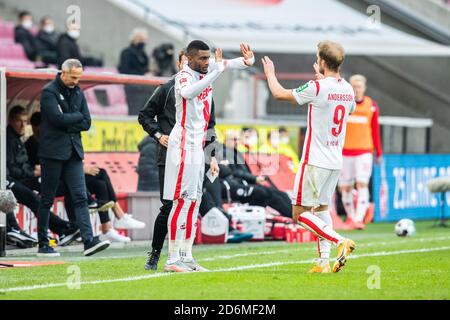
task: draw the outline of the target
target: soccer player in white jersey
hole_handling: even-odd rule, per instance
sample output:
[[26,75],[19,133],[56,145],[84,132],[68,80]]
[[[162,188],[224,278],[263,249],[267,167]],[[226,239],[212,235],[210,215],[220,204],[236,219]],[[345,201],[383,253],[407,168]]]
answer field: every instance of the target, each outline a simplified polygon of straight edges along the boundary
[[293,217],[295,221],[318,236],[319,240],[318,248],[320,256],[316,264],[309,272],[313,273],[326,273],[331,272],[329,260],[332,243],[338,247],[338,255],[333,267],[333,272],[338,272],[345,264],[348,256],[355,248],[355,242],[343,237],[333,230],[332,219],[328,207],[337,184],[342,164],[342,151],[345,135],[347,118],[353,111],[355,107],[354,92],[351,85],[340,77],[340,69],[345,57],[345,52],[341,45],[329,41],[325,41],[318,44],[317,57],[317,65],[320,72],[316,81],[311,81],[297,89],[291,90],[286,89],[280,85],[276,77],[274,64],[268,57],[264,57],[262,61],[270,90],[276,99],[286,101],[300,105],[308,104],[307,128],[306,137],[301,160],[295,181],[293,199]]
[[[176,123],[169,137],[165,171],[164,190],[164,199],[173,200],[173,206],[168,220],[169,248],[168,260],[164,269],[167,272],[207,271],[192,258],[192,246],[194,241],[199,207],[201,201],[205,164],[204,147],[210,114],[213,88],[212,84],[226,68],[243,69],[254,64],[254,55],[249,46],[242,43],[240,47],[243,57],[230,60],[222,60],[222,50],[217,49],[215,53],[215,60],[210,58],[210,47],[201,40],[194,40],[187,46],[186,53],[188,61],[180,72],[175,76]],[[219,169],[216,158],[211,156],[211,171],[213,175],[218,176]]]

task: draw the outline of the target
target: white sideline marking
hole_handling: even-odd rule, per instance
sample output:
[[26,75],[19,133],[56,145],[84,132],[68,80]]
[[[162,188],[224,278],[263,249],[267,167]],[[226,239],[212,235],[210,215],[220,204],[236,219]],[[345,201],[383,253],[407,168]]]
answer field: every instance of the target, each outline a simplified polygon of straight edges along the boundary
[[[244,270],[286,265],[299,264],[308,264],[313,262],[312,258],[307,260],[276,262],[261,264],[256,264],[212,270],[208,272],[226,272]],[[196,274],[189,271],[189,273],[156,273],[151,275],[147,275],[123,278],[102,280],[80,282],[80,285],[101,284],[106,283],[125,282],[142,280],[176,275],[177,274]],[[437,251],[450,250],[450,245],[445,247],[426,248],[409,250],[391,251],[386,251],[349,256],[351,259],[355,259],[367,257],[381,256],[396,255],[401,254],[416,253]],[[63,287],[67,286],[67,283],[58,283],[52,284],[48,284],[29,286],[7,288],[5,289],[0,289],[0,292],[14,292],[27,291],[57,287]]]
[[[200,262],[209,262],[219,260],[229,260],[235,258],[253,256],[274,254],[281,253],[292,253],[310,251],[312,247],[292,246],[288,249],[284,249],[265,251],[258,251],[226,255],[220,255],[207,258],[196,259]],[[443,237],[417,238],[410,238],[396,241],[374,242],[358,244],[358,248],[388,245],[392,245],[415,242],[428,242],[444,240],[450,240],[450,236],[441,236]],[[137,252],[136,254],[130,255],[121,255],[105,256],[95,257],[95,261],[100,260],[125,259],[143,257],[142,252]],[[60,260],[68,262],[89,262],[93,258],[83,257],[66,257],[62,256]],[[36,259],[36,257],[18,257],[18,260],[23,261],[32,261]],[[280,245],[285,244],[282,241]],[[315,244],[311,242],[310,244]]]

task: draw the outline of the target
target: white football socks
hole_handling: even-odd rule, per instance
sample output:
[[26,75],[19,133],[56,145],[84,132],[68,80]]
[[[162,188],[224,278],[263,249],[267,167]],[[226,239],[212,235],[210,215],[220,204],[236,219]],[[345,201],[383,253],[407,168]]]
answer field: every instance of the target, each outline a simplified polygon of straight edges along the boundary
[[[331,246],[330,242],[322,238],[319,238],[318,241],[319,241],[318,246],[319,254],[322,261],[331,259],[330,258]],[[332,218],[328,210],[327,211],[315,212],[315,215],[318,217],[326,224],[332,229],[333,227],[333,223]]]
[[298,219],[298,223],[305,228],[316,234],[319,238],[324,239],[337,245],[340,241],[344,239],[344,238],[334,231],[331,226],[326,223],[320,218],[310,212],[305,212],[300,215]]
[[367,209],[369,205],[369,190],[366,186],[365,188],[358,189],[358,197],[357,204],[355,221],[358,222],[363,222],[366,214]]
[[350,192],[343,191],[342,194],[342,201],[347,217],[350,217],[354,222],[355,220],[355,214],[356,216],[355,208],[353,202],[353,194],[350,190]]

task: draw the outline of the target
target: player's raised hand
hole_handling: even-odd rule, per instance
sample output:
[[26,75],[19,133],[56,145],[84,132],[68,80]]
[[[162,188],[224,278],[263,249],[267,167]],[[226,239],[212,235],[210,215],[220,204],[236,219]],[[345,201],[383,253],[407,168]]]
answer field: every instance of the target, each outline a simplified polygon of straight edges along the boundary
[[275,74],[275,68],[274,64],[271,59],[267,56],[265,56],[265,57],[261,59],[263,65],[264,71],[264,72],[266,75],[271,74]]
[[248,66],[252,66],[254,63],[254,54],[249,45],[244,43],[241,43],[240,45],[240,49],[242,54],[244,58],[244,63]]
[[317,65],[317,61],[313,66],[315,73],[316,80],[320,80],[325,78],[325,76],[320,72],[320,68],[318,64]]
[[221,63],[223,60],[223,56],[222,49],[218,48],[215,51],[215,62],[217,63]]

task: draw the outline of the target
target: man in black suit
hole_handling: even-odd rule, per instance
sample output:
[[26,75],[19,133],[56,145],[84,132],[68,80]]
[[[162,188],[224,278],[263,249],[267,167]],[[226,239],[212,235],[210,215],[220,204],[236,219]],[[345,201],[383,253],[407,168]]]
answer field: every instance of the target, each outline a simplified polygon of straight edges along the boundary
[[91,125],[90,115],[85,97],[78,85],[83,72],[83,67],[80,61],[75,59],[68,59],[62,65],[62,73],[58,74],[55,79],[44,87],[41,97],[41,133],[39,151],[39,156],[41,163],[41,201],[38,218],[38,235],[39,247],[38,256],[55,256],[60,255],[48,245],[47,230],[48,232],[50,209],[53,203],[58,185],[60,181],[65,184],[73,202],[78,227],[79,226],[84,244],[84,255],[89,256],[105,249],[110,245],[109,241],[101,242],[98,238],[93,236],[88,207],[83,166],[84,152],[81,139],[81,131],[88,131]]

